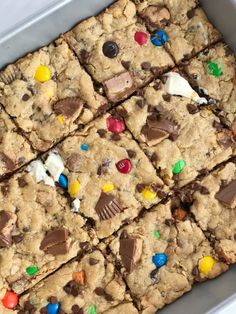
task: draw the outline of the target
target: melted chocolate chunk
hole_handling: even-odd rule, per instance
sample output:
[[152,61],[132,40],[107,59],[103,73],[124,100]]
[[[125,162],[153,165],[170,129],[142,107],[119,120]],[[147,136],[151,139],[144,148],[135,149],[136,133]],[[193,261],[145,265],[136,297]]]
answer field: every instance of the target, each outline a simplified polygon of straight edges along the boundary
[[120,238],[120,245],[119,254],[120,254],[123,265],[128,273],[131,273],[134,269],[141,257],[142,253],[142,240],[140,239],[134,239],[127,237],[127,233],[126,235],[121,234],[123,235]]
[[80,111],[81,112],[84,105],[81,99],[77,97],[70,97],[72,98],[67,98],[60,100],[53,105],[53,109],[57,115],[61,115],[65,118],[67,119],[72,117],[77,111],[79,115]]
[[177,129],[177,125],[167,117],[165,117],[161,115],[157,116],[152,116],[152,115],[147,118],[146,125],[144,125],[141,131],[145,136],[148,141],[150,142],[154,141],[155,143],[163,138],[169,137],[171,135],[176,133]]
[[221,187],[219,191],[215,194],[215,198],[219,201],[224,205],[230,208],[235,208],[236,206],[236,180],[232,180],[228,185]]
[[14,213],[3,210],[1,211],[0,212],[0,248],[7,247],[11,246],[12,242],[12,238],[11,234],[15,225],[17,220],[17,216]]
[[68,251],[68,246],[67,241],[69,237],[69,231],[63,228],[62,229],[58,229],[54,230],[48,232],[44,238],[41,243],[40,248],[42,250],[47,254],[51,254],[55,256],[57,255],[66,254]]
[[105,220],[113,218],[114,216],[123,211],[123,208],[119,201],[111,194],[109,194],[102,192],[98,201],[96,205],[95,209],[100,219],[101,220]]
[[6,170],[13,171],[15,169],[15,165],[16,166],[14,161],[8,157],[5,153],[1,152],[0,153],[0,162],[3,162],[4,163],[6,168],[8,169]]

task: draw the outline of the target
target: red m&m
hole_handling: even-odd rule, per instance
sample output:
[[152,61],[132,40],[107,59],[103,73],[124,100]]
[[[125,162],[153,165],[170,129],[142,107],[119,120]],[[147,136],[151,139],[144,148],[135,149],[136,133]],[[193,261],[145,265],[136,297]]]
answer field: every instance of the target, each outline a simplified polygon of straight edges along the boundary
[[136,42],[140,45],[142,45],[146,44],[146,43],[148,39],[148,34],[144,32],[139,31],[135,33],[134,38]]
[[132,164],[130,160],[128,159],[123,159],[116,163],[116,168],[117,166],[118,171],[124,174],[128,174],[132,169]]
[[10,309],[14,309],[18,303],[18,295],[11,291],[7,291],[2,300],[2,303],[4,307]]
[[125,127],[123,121],[121,119],[113,117],[114,116],[109,116],[111,117],[108,117],[106,121],[107,123],[107,128],[110,132],[118,134],[119,133],[123,132],[125,129]]

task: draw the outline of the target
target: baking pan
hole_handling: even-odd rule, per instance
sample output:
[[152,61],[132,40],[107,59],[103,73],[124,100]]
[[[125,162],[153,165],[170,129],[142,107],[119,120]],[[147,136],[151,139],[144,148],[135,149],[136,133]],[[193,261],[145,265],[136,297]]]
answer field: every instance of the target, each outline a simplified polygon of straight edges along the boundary
[[[25,54],[51,42],[60,34],[68,30],[78,22],[83,19],[99,12],[114,1],[110,0],[57,0],[53,4],[24,21],[20,24],[8,31],[8,33],[0,34],[0,67],[12,62]],[[236,265],[231,267],[227,273],[214,280],[195,285],[192,291],[159,312],[161,314],[236,314],[236,286],[235,282],[236,274]],[[236,22],[236,0],[202,0],[201,2],[211,20],[222,32],[227,42],[236,53],[236,38],[235,34]]]

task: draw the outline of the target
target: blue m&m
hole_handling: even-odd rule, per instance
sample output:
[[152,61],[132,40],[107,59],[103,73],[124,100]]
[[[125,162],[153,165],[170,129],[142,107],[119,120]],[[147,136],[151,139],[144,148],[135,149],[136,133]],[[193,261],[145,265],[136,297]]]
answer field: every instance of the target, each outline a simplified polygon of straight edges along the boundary
[[157,30],[155,34],[151,36],[150,41],[151,41],[153,45],[158,46],[162,46],[168,41],[168,37],[164,30],[159,30],[158,32]]
[[84,151],[88,151],[89,149],[89,145],[85,144],[81,144],[80,149]]
[[58,314],[60,309],[60,303],[53,303],[55,304],[50,303],[46,306],[48,313],[49,314]]
[[63,189],[67,189],[68,187],[68,178],[63,174],[61,174],[59,178],[58,182],[61,188],[62,187]]
[[159,253],[155,254],[152,258],[152,261],[158,269],[165,265],[166,265],[167,261],[167,255],[164,253]]

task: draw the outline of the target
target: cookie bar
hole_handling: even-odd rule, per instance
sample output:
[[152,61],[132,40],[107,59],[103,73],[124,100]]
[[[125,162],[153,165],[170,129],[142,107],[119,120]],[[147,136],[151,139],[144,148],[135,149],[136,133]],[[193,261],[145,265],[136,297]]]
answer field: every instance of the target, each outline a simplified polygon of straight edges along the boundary
[[144,85],[153,78],[153,76],[161,73],[168,68],[174,65],[172,59],[163,47],[162,42],[158,41],[150,35],[143,22],[137,17],[135,4],[128,0],[118,0],[104,12],[96,17],[92,17],[79,24],[73,29],[65,35],[66,40],[76,53],[79,58],[93,78],[98,82],[103,84],[107,96],[112,102],[116,102],[128,97],[133,91]]
[[136,301],[141,313],[155,314],[157,310],[170,303],[191,289],[193,282],[213,278],[227,270],[228,266],[224,263],[219,261],[213,249],[203,233],[196,223],[192,221],[189,213],[182,208],[178,208],[171,212],[172,205],[170,201],[165,205],[159,205],[154,208],[152,212],[147,213],[143,218],[121,229],[111,242],[110,249],[114,255],[121,272],[130,290],[132,296]]
[[37,160],[32,162],[27,171],[25,170],[15,175],[8,181],[0,183],[0,203],[5,205],[0,208],[0,300],[7,290],[12,290],[18,294],[21,293],[55,270],[61,265],[77,255],[82,249],[84,242],[90,241],[91,245],[98,243],[92,229],[87,231],[85,227],[85,220],[79,215],[74,214],[71,210],[65,197],[60,196],[57,192],[53,182],[42,169],[42,162]]
[[[61,187],[61,191],[67,191],[71,198],[74,210],[79,212],[86,217],[91,219],[95,226],[96,231],[99,238],[103,238],[110,235],[124,223],[137,216],[142,207],[148,208],[157,203],[166,195],[166,188],[161,179],[157,176],[154,168],[132,137],[130,133],[126,131],[122,118],[117,116],[108,114],[88,124],[84,130],[76,133],[66,139],[56,147],[56,152],[53,151],[45,154],[44,159],[46,168],[57,181]],[[62,163],[62,168],[56,165]],[[55,172],[54,168],[59,169]]]
[[0,177],[10,173],[22,166],[26,163],[33,159],[35,155],[26,139],[19,133],[19,131],[8,115],[4,111],[0,106]]
[[124,102],[121,106],[126,110],[125,119],[126,125],[134,136],[139,142],[159,172],[165,183],[171,185],[175,182],[176,185],[182,186],[195,179],[202,169],[211,169],[218,164],[227,159],[235,152],[233,137],[231,133],[223,128],[218,128],[220,121],[210,110],[199,105],[208,101],[204,98],[200,97],[190,86],[187,80],[177,72],[169,72],[159,80],[154,81],[135,96]]
[[191,211],[194,215],[200,227],[205,231],[209,238],[213,243],[219,255],[229,263],[236,263],[236,242],[235,238],[236,230],[235,196],[236,174],[236,166],[234,162],[230,162],[223,167],[210,174],[200,182],[201,184],[207,192],[203,194],[197,190],[193,195],[193,204],[191,207]]
[[0,73],[0,103],[2,103],[6,110],[24,132],[31,142],[34,148],[40,151],[45,151],[65,135],[74,130],[81,124],[86,123],[91,120],[94,116],[108,107],[106,99],[95,91],[91,78],[81,67],[77,59],[69,48],[65,41],[59,39],[54,43],[35,52],[19,60],[14,64],[8,66],[4,71]]
[[140,16],[144,19],[147,26],[150,31],[157,35],[162,31],[167,35],[168,39],[165,45],[166,48],[175,60],[175,62],[179,64],[181,60],[190,59],[195,54],[221,39],[221,35],[209,21],[203,10],[198,7],[196,9],[196,0],[184,1],[180,3],[178,0],[147,0],[145,1],[138,1],[139,3],[137,7]]
[[[56,310],[60,308],[60,313],[85,314],[106,314],[114,314],[123,313],[138,314],[137,310],[132,303],[129,295],[126,291],[126,287],[124,282],[120,276],[116,271],[114,265],[106,260],[100,251],[95,251],[87,255],[80,261],[75,261],[70,263],[63,267],[57,272],[40,283],[36,286],[26,295],[20,300],[21,307],[18,307],[24,312],[30,306],[35,309],[36,313],[59,313]],[[54,308],[54,312],[50,311]],[[23,313],[19,311],[15,313]]]
[[192,82],[193,87],[205,97],[207,97],[209,104],[211,104],[213,108],[221,111],[220,114],[228,125],[231,125],[234,120],[236,112],[236,66],[235,57],[228,47],[224,43],[220,43],[208,49],[205,50],[184,66],[185,70]]

